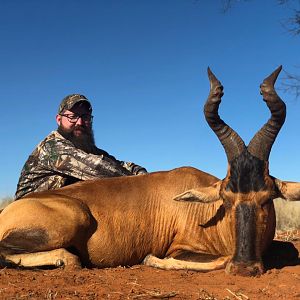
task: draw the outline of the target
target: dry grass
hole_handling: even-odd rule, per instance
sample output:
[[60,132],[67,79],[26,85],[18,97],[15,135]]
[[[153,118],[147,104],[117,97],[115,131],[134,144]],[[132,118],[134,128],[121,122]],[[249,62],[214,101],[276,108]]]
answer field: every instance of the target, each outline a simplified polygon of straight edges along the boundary
[[294,229],[290,229],[288,230],[277,230],[274,239],[288,242],[292,242],[299,241],[300,239],[300,230]]
[[8,197],[5,197],[1,199],[0,200],[0,209],[3,209],[4,208],[13,201],[13,197],[12,197],[6,196]]
[[279,198],[274,200],[275,209],[276,213],[276,229],[280,231],[288,231],[300,229],[300,202],[297,202],[287,201]]

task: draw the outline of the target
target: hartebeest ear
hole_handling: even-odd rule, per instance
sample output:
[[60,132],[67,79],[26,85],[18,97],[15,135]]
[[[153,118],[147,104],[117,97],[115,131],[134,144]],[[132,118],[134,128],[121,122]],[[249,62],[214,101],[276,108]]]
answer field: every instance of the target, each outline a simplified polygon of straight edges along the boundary
[[280,196],[285,199],[289,201],[300,201],[300,183],[298,182],[294,182],[282,181],[278,179],[275,179],[275,183],[277,187],[280,192]]
[[173,200],[177,201],[196,202],[207,203],[211,203],[216,201],[220,199],[220,195],[219,194],[222,181],[220,181],[211,186],[197,189],[192,189],[185,192],[174,197]]

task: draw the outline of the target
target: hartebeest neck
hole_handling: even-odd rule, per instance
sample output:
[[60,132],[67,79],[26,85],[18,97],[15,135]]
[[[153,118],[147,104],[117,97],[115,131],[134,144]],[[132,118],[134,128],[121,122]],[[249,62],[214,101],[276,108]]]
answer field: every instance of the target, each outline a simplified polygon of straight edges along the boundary
[[232,221],[231,215],[226,212],[225,208],[222,204],[222,201],[218,201],[210,204],[192,203],[186,203],[182,202],[176,203],[179,218],[177,218],[176,234],[172,244],[166,255],[173,255],[178,249],[199,253],[207,253],[217,255],[232,255],[234,251],[234,233],[230,225]]

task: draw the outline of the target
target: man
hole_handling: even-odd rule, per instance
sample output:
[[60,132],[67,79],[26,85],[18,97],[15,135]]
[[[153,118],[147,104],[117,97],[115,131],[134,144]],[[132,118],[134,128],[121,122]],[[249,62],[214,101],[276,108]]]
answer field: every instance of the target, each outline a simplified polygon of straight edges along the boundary
[[103,150],[96,147],[95,144],[92,126],[92,107],[90,102],[85,96],[78,94],[73,94],[64,98],[61,103],[56,118],[58,129],[50,133],[37,147],[29,157],[22,170],[17,187],[15,199],[19,199],[28,193],[52,189],[56,189],[81,180],[86,180],[107,177],[135,175],[147,173],[146,169],[133,163],[120,161]]

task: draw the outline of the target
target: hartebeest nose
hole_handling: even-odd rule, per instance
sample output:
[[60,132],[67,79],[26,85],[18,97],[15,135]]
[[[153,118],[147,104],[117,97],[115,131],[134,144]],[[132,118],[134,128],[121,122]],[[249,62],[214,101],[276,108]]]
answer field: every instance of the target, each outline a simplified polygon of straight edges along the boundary
[[262,262],[238,262],[230,261],[227,265],[225,270],[228,274],[244,276],[258,276],[263,274],[264,272],[264,268]]

